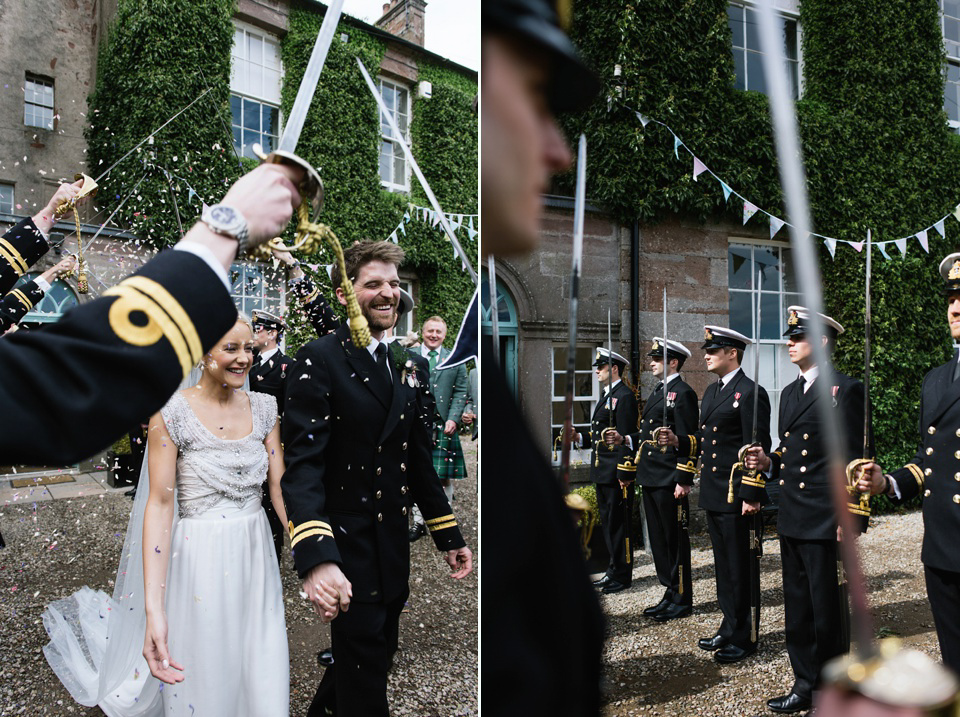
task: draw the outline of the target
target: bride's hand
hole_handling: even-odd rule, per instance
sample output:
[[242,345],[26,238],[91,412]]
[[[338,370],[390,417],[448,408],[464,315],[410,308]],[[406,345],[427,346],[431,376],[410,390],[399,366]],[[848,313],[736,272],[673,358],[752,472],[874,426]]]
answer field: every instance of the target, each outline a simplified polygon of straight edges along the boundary
[[164,614],[153,617],[148,616],[143,654],[147,661],[151,674],[158,679],[168,684],[175,684],[184,680],[183,667],[170,657],[167,647],[167,624]]
[[352,586],[335,562],[323,562],[311,569],[303,583],[303,590],[323,622],[327,623],[335,619],[342,609],[345,613],[349,608],[352,597]]

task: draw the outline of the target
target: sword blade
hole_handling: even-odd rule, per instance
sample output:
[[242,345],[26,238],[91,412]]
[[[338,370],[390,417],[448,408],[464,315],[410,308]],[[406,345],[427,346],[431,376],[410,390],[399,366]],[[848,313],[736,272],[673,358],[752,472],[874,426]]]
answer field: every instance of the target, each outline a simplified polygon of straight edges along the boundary
[[864,432],[863,459],[870,459],[870,428],[871,424],[870,397],[871,332],[872,315],[871,310],[871,277],[872,273],[871,250],[872,240],[870,228],[868,229],[867,238],[867,248],[865,282],[865,328],[864,351]]
[[756,325],[754,351],[754,376],[755,386],[753,398],[753,412],[752,421],[751,444],[757,443],[758,425],[758,405],[760,384],[759,379],[760,355],[760,339],[762,311],[762,295],[761,291],[762,283],[762,270],[758,270],[757,277],[757,300]]
[[607,391],[608,413],[608,422],[610,427],[612,428],[614,423],[613,416],[613,412],[610,408],[610,404],[612,391],[612,342],[611,319],[611,312],[608,307],[608,384]]
[[577,165],[577,180],[575,200],[573,246],[571,280],[571,294],[569,310],[569,329],[565,399],[565,416],[559,476],[563,490],[567,492],[569,485],[570,450],[573,433],[573,401],[575,378],[576,343],[579,282],[582,255],[586,170],[586,155],[587,143],[585,135],[581,134],[579,139]]
[[663,388],[663,427],[666,428],[668,420],[667,393],[667,382],[669,362],[668,354],[667,331],[667,297],[666,288],[664,285],[663,292],[663,366],[662,372]]
[[344,0],[332,0],[329,4],[292,108],[286,120],[283,133],[278,144],[278,150],[294,153],[303,128],[307,112],[311,103],[341,14]]

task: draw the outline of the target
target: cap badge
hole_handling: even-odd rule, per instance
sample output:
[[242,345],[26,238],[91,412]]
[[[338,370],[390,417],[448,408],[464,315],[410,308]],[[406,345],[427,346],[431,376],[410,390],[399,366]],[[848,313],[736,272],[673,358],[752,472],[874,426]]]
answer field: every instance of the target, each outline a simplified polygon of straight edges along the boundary
[[705,332],[704,334],[705,340],[710,341],[712,341],[714,338],[713,332],[708,328],[705,328]]
[[791,311],[787,323],[791,326],[795,326],[799,324],[799,319],[798,315],[796,311]]
[[960,260],[957,260],[952,266],[949,271],[947,276],[948,280],[955,280],[960,279]]
[[660,349],[660,344],[658,340],[654,340],[651,350],[656,351]]

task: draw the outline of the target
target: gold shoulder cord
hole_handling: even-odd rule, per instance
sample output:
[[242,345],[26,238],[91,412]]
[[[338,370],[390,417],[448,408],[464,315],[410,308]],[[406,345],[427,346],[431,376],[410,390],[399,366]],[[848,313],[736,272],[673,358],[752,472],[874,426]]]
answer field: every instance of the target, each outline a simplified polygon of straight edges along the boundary
[[75,203],[80,199],[88,196],[92,198],[96,195],[98,186],[95,180],[84,174],[75,174],[75,181],[82,179],[83,183],[76,197],[70,201],[64,201],[59,204],[54,214],[55,219],[58,219],[69,210],[73,211],[76,226],[77,246],[77,265],[75,271],[77,275],[77,289],[80,294],[87,294],[89,290],[86,269],[86,264],[83,254],[83,249],[81,233],[81,223]]

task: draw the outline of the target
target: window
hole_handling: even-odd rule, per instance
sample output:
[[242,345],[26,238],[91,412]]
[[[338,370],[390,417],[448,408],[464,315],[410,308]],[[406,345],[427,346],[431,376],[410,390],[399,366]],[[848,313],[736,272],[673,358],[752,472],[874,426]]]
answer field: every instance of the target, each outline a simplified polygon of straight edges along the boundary
[[0,183],[0,213],[12,214],[14,209],[14,185],[6,183]]
[[[763,69],[763,57],[759,34],[759,19],[757,11],[748,6],[732,4],[728,6],[728,18],[731,31],[736,78],[735,89],[756,91],[766,93],[767,87]],[[781,56],[786,64],[791,96],[797,100],[800,94],[799,29],[797,20],[790,16],[778,14],[777,21],[782,40]]]
[[[390,126],[381,110],[380,118],[381,130],[381,146],[379,166],[382,185],[394,191],[409,191],[409,174],[405,157],[402,149]],[[379,90],[387,107],[395,119],[402,136],[402,141],[409,142],[410,97],[408,89],[386,80],[379,79]]]
[[[415,326],[413,312],[408,310],[400,318],[394,330],[394,336],[403,337],[408,333],[415,330]],[[413,297],[413,282],[401,279],[398,286]]]
[[944,101],[944,111],[946,112],[949,124],[954,130],[960,132],[960,0],[939,0],[941,12],[942,30],[943,39],[946,55]]
[[283,282],[277,272],[264,265],[256,264],[233,264],[230,271],[231,295],[238,309],[249,317],[253,310],[262,309],[278,315],[282,316],[285,310],[284,296],[281,289]]
[[[22,319],[22,323],[53,323],[59,320],[66,311],[79,303],[77,296],[69,284],[63,280],[59,279],[53,281],[49,290],[45,293],[44,298],[33,307]],[[14,288],[18,288],[24,284],[37,278],[41,272],[31,272],[20,277]]]
[[[787,245],[730,243],[728,254],[729,327],[755,340],[759,335],[760,367],[760,384],[767,390],[771,403],[771,432],[776,446],[780,391],[796,378],[799,370],[790,362],[782,332],[786,330],[786,311],[789,306],[802,303],[794,276],[791,250]],[[758,349],[756,344],[747,347],[742,366],[746,374],[753,379],[754,351]],[[760,326],[756,327],[758,295],[760,302]],[[757,271],[762,272],[759,292],[757,285]]]
[[[518,396],[517,383],[518,359],[519,316],[514,299],[501,280],[496,285],[497,301],[497,318],[499,345],[498,349],[499,365],[505,376],[509,390],[514,397]],[[484,336],[493,336],[493,315],[490,304],[490,286],[486,267],[481,267],[481,329]]]
[[252,148],[258,142],[267,153],[276,148],[280,130],[279,104],[282,71],[279,44],[276,39],[238,24],[235,28],[231,72],[231,106],[233,137],[235,149],[242,157],[255,158]]
[[[586,438],[591,426],[593,411],[599,398],[599,386],[593,366],[594,356],[594,346],[581,346],[576,349],[574,382],[573,411],[572,420],[575,430]],[[561,456],[562,442],[558,440],[565,422],[566,398],[566,378],[568,355],[568,345],[553,347],[551,421],[552,455],[557,456],[552,463],[559,465]],[[571,446],[571,465],[580,464],[590,460],[591,449],[576,449]]]
[[52,79],[43,78],[27,74],[24,89],[24,125],[52,130],[54,117],[54,84]]

